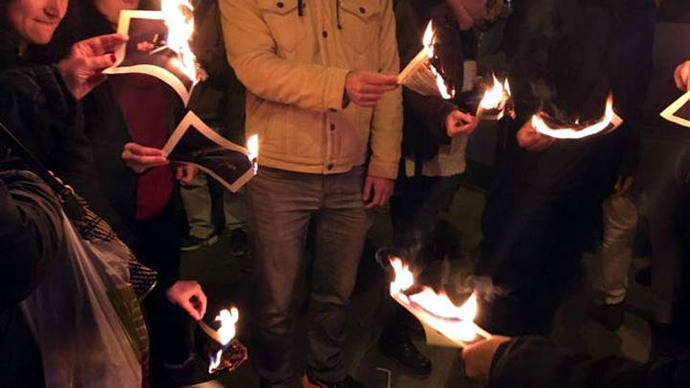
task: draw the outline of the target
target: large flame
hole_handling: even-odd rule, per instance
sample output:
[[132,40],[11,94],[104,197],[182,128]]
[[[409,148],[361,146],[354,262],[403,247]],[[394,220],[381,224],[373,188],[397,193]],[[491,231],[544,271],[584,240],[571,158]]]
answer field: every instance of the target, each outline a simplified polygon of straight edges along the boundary
[[185,74],[190,79],[195,83],[200,77],[195,55],[190,49],[189,42],[194,32],[194,24],[193,7],[189,1],[185,0],[162,0],[161,7],[161,11],[168,29],[168,33],[166,45],[170,49],[177,53],[179,57],[172,60],[173,65]]
[[[233,307],[229,311],[226,309],[221,310],[214,320],[218,321],[222,324],[217,331],[220,337],[222,345],[225,346],[236,336],[236,325],[239,319],[239,313],[237,308]],[[209,365],[209,373],[211,373],[220,365],[223,349],[221,348],[215,355],[211,355],[211,359]]]
[[454,304],[445,293],[439,293],[426,286],[422,286],[420,292],[410,295],[403,293],[415,285],[415,278],[408,265],[404,263],[399,258],[391,257],[390,262],[396,277],[390,285],[390,293],[393,298],[430,326],[441,333],[452,341],[470,342],[482,337],[487,338],[491,335],[477,326],[474,322],[478,309],[477,296],[475,292],[460,306]]
[[[435,79],[437,87],[442,98],[447,99],[453,98],[456,90],[448,88],[442,76],[432,64],[428,62],[428,67]],[[423,37],[423,44],[427,51],[428,59],[434,59],[434,45],[436,37],[432,24],[432,21],[430,20],[425,30]]]
[[613,96],[609,93],[606,103],[605,113],[599,121],[586,127],[578,128],[578,123],[576,122],[572,127],[556,128],[552,128],[544,121],[543,117],[545,114],[540,112],[532,116],[532,125],[535,130],[540,133],[554,138],[563,139],[580,139],[597,134],[607,129],[614,119],[615,115],[613,108]]

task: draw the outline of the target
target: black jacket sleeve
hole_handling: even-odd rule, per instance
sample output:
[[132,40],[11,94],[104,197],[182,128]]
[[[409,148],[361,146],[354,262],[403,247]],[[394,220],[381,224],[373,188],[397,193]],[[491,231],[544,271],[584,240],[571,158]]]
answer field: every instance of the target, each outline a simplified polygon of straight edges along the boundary
[[490,387],[495,388],[544,388],[548,387],[571,388],[580,387],[601,388],[665,387],[669,388],[690,386],[690,354],[687,353],[675,359],[660,360],[644,364],[619,357],[611,357],[595,360],[555,346],[542,337],[528,336],[515,338],[501,345],[494,356],[490,376]]
[[22,300],[34,289],[62,246],[61,208],[56,198],[45,184],[38,182],[36,177],[27,172],[0,172],[0,253],[0,262],[3,269],[0,273],[0,310]]

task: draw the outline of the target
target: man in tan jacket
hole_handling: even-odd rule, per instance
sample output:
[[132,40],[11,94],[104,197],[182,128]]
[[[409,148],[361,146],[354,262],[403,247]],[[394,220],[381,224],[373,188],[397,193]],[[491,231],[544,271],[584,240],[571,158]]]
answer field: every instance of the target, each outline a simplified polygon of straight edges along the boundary
[[[400,155],[402,116],[401,93],[396,81],[399,65],[392,0],[220,0],[220,6],[228,59],[240,80],[247,87],[246,134],[259,136],[259,172],[248,185],[247,198],[248,219],[256,258],[255,341],[252,357],[263,387],[288,387],[292,385],[291,352],[294,338],[294,295],[302,291],[308,278],[309,310],[307,371],[301,382],[307,387],[361,387],[348,375],[342,353],[347,304],[355,283],[358,264],[369,223],[365,209],[384,205],[392,192]],[[308,266],[304,249],[310,222],[314,233],[314,261]]]

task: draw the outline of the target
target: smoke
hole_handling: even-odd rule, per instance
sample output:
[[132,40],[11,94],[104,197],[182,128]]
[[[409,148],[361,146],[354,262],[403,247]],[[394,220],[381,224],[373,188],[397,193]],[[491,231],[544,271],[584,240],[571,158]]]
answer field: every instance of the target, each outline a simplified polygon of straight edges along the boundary
[[463,281],[456,284],[456,292],[463,294],[470,294],[473,292],[477,292],[478,296],[487,302],[493,302],[498,297],[507,295],[509,291],[507,289],[494,285],[491,278],[483,276],[469,275]]

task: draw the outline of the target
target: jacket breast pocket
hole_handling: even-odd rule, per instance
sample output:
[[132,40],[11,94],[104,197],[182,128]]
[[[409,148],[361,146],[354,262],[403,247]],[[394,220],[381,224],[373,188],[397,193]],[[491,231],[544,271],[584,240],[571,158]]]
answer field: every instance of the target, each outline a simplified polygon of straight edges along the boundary
[[362,54],[368,52],[379,37],[382,17],[382,10],[377,0],[341,0],[340,5],[340,21],[343,31],[343,39],[355,52]]
[[298,15],[298,0],[258,0],[259,9],[262,17],[267,25],[276,44],[278,52],[293,52],[298,44],[305,38],[307,17]]

